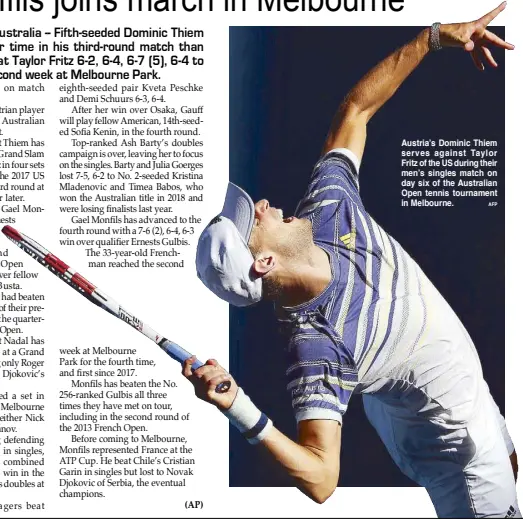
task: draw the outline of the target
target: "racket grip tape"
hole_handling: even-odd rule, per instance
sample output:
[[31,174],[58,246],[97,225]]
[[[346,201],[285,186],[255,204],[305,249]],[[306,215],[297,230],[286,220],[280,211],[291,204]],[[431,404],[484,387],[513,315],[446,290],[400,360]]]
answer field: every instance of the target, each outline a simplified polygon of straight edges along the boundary
[[[193,356],[184,349],[175,343],[165,340],[159,344],[164,351],[172,358],[181,364],[182,364],[189,358]],[[231,383],[230,381],[225,381],[216,386],[215,392],[220,393],[226,393],[230,389]],[[191,367],[193,371],[199,368],[204,365],[200,360],[196,359],[196,360]]]

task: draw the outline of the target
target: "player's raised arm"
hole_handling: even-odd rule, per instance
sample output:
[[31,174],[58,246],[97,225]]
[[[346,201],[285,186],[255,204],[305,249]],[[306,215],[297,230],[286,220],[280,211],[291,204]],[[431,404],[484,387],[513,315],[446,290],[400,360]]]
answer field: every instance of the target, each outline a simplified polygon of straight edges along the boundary
[[507,43],[486,28],[506,6],[506,2],[502,2],[497,8],[477,20],[471,22],[441,25],[436,23],[429,29],[425,29],[414,39],[394,52],[365,75],[347,95],[338,110],[333,121],[323,149],[324,153],[335,148],[348,148],[361,160],[364,151],[366,136],[366,125],[372,117],[394,94],[400,86],[421,62],[428,53],[446,47],[460,47],[469,52],[478,69],[484,70],[484,61],[493,67],[498,67],[488,47],[496,47],[509,50],[515,49],[513,45]]
[[[339,479],[339,471],[341,440],[341,424],[334,420],[305,420],[298,423],[298,442],[294,442],[274,427],[271,421],[260,411],[236,384],[233,378],[214,360],[210,360],[203,366],[193,372],[190,365],[197,359],[193,357],[184,363],[183,374],[193,384],[197,397],[218,407],[245,437],[251,443],[261,445],[295,481],[297,487],[310,498],[319,503],[323,503],[335,490]],[[219,393],[215,391],[216,386],[226,381],[231,383],[231,389],[226,393]]]

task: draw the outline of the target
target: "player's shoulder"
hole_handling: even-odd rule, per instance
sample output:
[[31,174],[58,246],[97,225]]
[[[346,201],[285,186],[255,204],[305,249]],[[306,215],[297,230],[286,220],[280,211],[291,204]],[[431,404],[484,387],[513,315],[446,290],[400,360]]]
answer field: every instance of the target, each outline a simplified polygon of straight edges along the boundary
[[359,194],[359,161],[355,154],[346,148],[338,148],[330,151],[320,158],[314,167],[304,196],[297,207],[296,214],[301,217],[329,205],[336,205],[342,202],[351,201],[359,205],[362,203]]
[[290,366],[320,359],[331,364],[350,367],[354,365],[352,357],[346,348],[343,339],[336,330],[335,326],[325,315],[325,311],[320,308],[316,308],[306,311],[280,313],[278,319],[280,326],[280,331],[287,337],[287,360]]
[[311,183],[318,183],[325,179],[333,181],[339,179],[344,183],[348,182],[351,189],[355,188],[359,191],[359,176],[360,162],[356,154],[347,148],[335,148],[324,154],[316,164],[313,169],[311,179]]

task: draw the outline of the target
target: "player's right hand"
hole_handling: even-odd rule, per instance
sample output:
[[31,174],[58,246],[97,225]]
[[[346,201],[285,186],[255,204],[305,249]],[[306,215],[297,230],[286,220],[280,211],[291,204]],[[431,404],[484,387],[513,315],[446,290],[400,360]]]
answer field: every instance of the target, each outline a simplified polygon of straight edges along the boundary
[[440,41],[443,46],[460,47],[469,52],[475,65],[479,70],[484,71],[484,61],[493,67],[497,67],[497,64],[489,48],[490,47],[495,47],[507,50],[514,50],[514,45],[508,43],[487,29],[488,25],[505,9],[507,2],[504,2],[495,9],[478,19],[468,23],[447,24],[441,25],[440,31]]
[[[196,396],[202,400],[216,405],[220,410],[224,411],[230,408],[236,396],[238,390],[238,386],[230,374],[214,359],[210,359],[202,366],[194,371],[190,368],[197,358],[193,356],[185,361],[183,365],[182,373],[194,386]],[[225,393],[219,393],[215,391],[217,386],[221,383],[226,381],[230,381],[231,385],[229,390]]]

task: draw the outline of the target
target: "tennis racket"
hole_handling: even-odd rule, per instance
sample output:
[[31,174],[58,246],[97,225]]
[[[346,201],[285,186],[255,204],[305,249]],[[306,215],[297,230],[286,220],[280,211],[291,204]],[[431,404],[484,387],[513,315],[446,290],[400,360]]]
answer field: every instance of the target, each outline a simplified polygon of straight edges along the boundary
[[[153,341],[159,346],[171,357],[182,364],[192,355],[177,344],[160,335],[152,328],[126,310],[115,300],[105,294],[94,285],[34,240],[19,232],[11,226],[7,225],[1,230],[8,238],[24,251],[91,302],[128,324]],[[215,392],[224,393],[228,391],[231,385],[231,381],[224,381],[216,387]],[[192,369],[196,370],[204,364],[197,359],[192,365]]]

